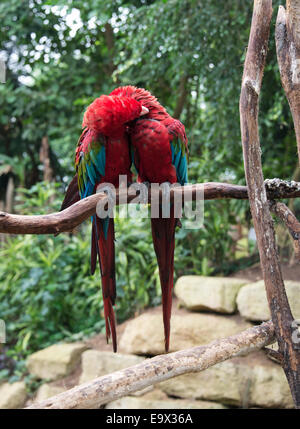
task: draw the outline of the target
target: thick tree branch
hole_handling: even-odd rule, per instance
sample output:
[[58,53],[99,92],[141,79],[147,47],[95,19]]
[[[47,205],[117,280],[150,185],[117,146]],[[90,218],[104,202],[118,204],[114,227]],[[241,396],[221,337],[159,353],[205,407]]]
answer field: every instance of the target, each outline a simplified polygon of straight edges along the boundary
[[[98,201],[107,201],[107,196],[101,192],[81,200],[72,206],[60,212],[51,214],[31,216],[16,215],[0,212],[0,233],[21,234],[55,234],[70,231],[80,224],[95,213]],[[170,191],[171,200],[175,193],[184,193],[188,200],[195,199],[198,191],[203,189],[203,195],[205,200],[220,199],[248,199],[247,187],[243,186],[224,183],[208,182],[208,183],[179,187]],[[267,195],[269,199],[300,197],[300,183],[294,182],[288,182],[277,179],[266,180]],[[137,195],[128,194],[127,190],[117,193],[117,204],[123,203],[126,195],[129,204]],[[151,192],[149,191],[148,201],[151,202]]]
[[280,353],[283,359],[283,368],[288,380],[296,407],[300,409],[300,354],[293,342],[293,318],[284,287],[275,238],[274,228],[267,200],[261,164],[261,152],[258,127],[258,113],[259,97],[267,51],[271,17],[272,13],[272,0],[255,0],[250,35],[244,69],[240,102],[241,129],[246,179],[248,187],[250,205],[260,257],[262,271],[265,283],[267,296]]
[[300,47],[300,0],[287,0],[286,3],[287,9],[288,25],[293,36],[293,39],[297,45],[297,47]]
[[201,371],[220,362],[224,361],[238,354],[246,354],[270,344],[274,342],[274,330],[272,322],[270,321],[257,326],[253,327],[236,335],[223,339],[217,340],[205,346],[200,346],[164,355],[160,355],[146,360],[139,364],[111,374],[103,376],[69,390],[53,397],[32,405],[27,408],[48,409],[70,409],[95,408],[119,398],[165,380],[187,373]]
[[279,7],[276,25],[276,34],[275,32],[277,55],[282,84],[289,103],[293,118],[298,148],[298,156],[300,160],[300,0],[287,0],[287,12],[282,5]]

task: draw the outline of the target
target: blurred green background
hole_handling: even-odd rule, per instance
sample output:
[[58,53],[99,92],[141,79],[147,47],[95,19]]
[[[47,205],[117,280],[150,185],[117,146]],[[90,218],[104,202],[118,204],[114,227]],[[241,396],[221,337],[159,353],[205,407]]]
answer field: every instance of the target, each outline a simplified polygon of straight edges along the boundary
[[[24,0],[2,0],[0,4],[0,59],[5,61],[7,69],[6,83],[0,85],[0,210],[25,214],[49,213],[59,209],[65,188],[73,173],[74,150],[80,133],[83,111],[93,99],[117,86],[131,84],[146,88],[155,94],[168,111],[186,125],[190,151],[189,182],[219,181],[245,185],[238,110],[241,79],[252,14],[252,1],[236,0],[168,0],[140,1],[64,0],[60,1]],[[87,221],[73,234],[62,234],[58,236],[0,236],[0,318],[6,321],[7,341],[0,357],[0,378],[17,377],[24,371],[23,360],[29,353],[63,339],[78,339],[104,329],[99,275],[89,275],[90,225]],[[255,243],[247,239],[251,224],[248,201],[206,201],[204,229],[195,230],[181,229],[177,234],[175,262],[175,278],[182,274],[227,275],[258,261]],[[116,310],[119,323],[145,307],[160,304],[160,287],[148,221],[116,218],[116,248],[118,291]],[[274,27],[279,1],[275,1],[268,58],[263,83],[260,107],[260,129],[265,178],[299,179],[294,131],[290,111],[281,86],[275,51]],[[291,257],[288,239],[281,230],[279,243],[282,256],[287,259]]]

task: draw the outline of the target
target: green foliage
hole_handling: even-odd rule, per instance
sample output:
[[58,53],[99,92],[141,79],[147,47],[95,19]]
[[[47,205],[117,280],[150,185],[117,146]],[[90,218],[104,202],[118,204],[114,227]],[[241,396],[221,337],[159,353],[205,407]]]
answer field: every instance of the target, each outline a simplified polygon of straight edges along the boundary
[[[154,93],[171,114],[176,114],[186,126],[190,151],[189,182],[223,181],[244,185],[244,176],[238,107],[243,63],[247,47],[253,3],[240,0],[132,0],[105,1],[101,0],[2,0],[0,6],[0,58],[6,61],[8,81],[0,86],[0,192],[5,195],[8,171],[18,186],[16,211],[23,214],[41,214],[59,209],[64,186],[74,173],[73,163],[75,146],[80,134],[83,111],[94,98],[120,85],[129,84],[145,87]],[[20,361],[14,370],[0,361],[0,379],[15,371],[15,376],[21,377],[25,372],[23,358],[30,352],[66,338],[75,340],[103,329],[104,323],[99,274],[89,275],[90,245],[90,226],[87,221],[74,235],[8,237],[0,248],[0,317],[6,321],[8,341],[6,353]],[[184,274],[205,274],[226,273],[237,268],[230,230],[237,223],[249,226],[249,205],[243,201],[212,201],[205,203],[204,228],[197,230],[180,229],[176,234],[175,277]],[[116,216],[117,315],[119,323],[144,306],[158,304],[160,297],[159,277],[152,244],[149,221],[141,218],[127,219]],[[295,137],[289,108],[281,86],[275,51],[274,26],[279,0],[275,0],[268,59],[264,77],[260,107],[260,129],[265,177],[293,178],[297,165]],[[46,135],[49,141],[51,166],[57,185],[42,183],[43,173],[39,154],[42,140]]]
[[[7,339],[10,356],[23,355],[66,338],[75,339],[102,330],[104,326],[103,314],[103,304],[100,289],[100,273],[91,276],[89,263],[90,259],[90,225],[85,225],[75,235],[61,234],[56,237],[47,235],[10,237],[0,250],[0,317],[5,320],[7,329]],[[116,307],[117,319],[121,322],[132,315],[134,311],[157,302],[158,275],[150,236],[144,222],[138,223],[125,219],[116,218],[116,248],[117,258],[116,262],[118,283],[118,299]],[[22,190],[24,213],[36,214],[45,211],[45,203],[48,210],[56,210],[63,195],[56,193],[55,198],[49,207],[49,202],[54,195],[55,187],[41,182],[30,190]]]
[[[216,0],[204,3],[198,0],[140,1],[66,0],[41,2],[36,0],[3,0],[0,6],[1,29],[0,34],[1,55],[6,61],[8,69],[6,84],[0,86],[0,96],[5,102],[0,105],[0,145],[6,155],[26,160],[25,183],[28,187],[42,178],[39,163],[39,150],[42,137],[47,135],[50,143],[53,168],[58,180],[65,180],[73,169],[74,146],[78,138],[84,108],[99,94],[110,92],[115,86],[129,83],[149,88],[168,109],[172,115],[176,110],[186,126],[190,144],[191,160],[203,163],[193,180],[218,180],[225,174],[237,182],[244,182],[238,106],[243,61],[248,41],[253,3],[240,0]],[[260,119],[265,176],[291,177],[296,166],[294,133],[287,101],[281,87],[274,42],[274,23],[279,2],[275,0],[270,39],[270,50],[263,85]],[[185,100],[181,108],[177,108],[180,99]]]
[[[76,340],[104,329],[102,296],[100,290],[100,274],[90,275],[90,226],[87,222],[74,234],[61,234],[56,237],[48,235],[30,235],[9,237],[0,250],[0,318],[5,320],[7,329],[8,357],[23,357],[36,350],[67,338]],[[143,218],[141,208],[136,217],[123,218],[121,212],[115,217],[116,239],[116,259],[117,293],[116,314],[119,323],[125,320],[135,312],[148,306],[157,305],[161,296],[158,270],[152,244],[149,219]],[[219,264],[223,258],[231,256],[230,243],[226,237],[232,220],[229,214],[225,218],[221,213],[230,213],[227,202],[220,201],[207,204],[206,210],[205,228],[196,231],[183,228],[177,232],[175,260],[176,276],[189,273],[208,274],[213,271],[213,267]],[[20,189],[18,193],[19,209],[24,214],[36,214],[57,211],[62,197],[57,185],[42,182],[29,189]]]
[[216,268],[221,266],[225,262],[234,258],[233,249],[233,241],[228,233],[231,226],[235,221],[232,204],[227,201],[206,201],[204,207],[204,223],[202,228],[193,230],[185,229],[186,221],[183,220],[183,228],[178,231],[176,235],[177,239],[176,244],[175,263],[177,276],[189,274],[208,275],[213,274]]

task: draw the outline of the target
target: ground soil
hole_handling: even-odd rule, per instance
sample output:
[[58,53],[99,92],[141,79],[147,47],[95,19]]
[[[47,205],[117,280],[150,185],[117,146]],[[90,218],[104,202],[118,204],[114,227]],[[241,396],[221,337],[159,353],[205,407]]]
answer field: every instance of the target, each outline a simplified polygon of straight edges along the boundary
[[[262,274],[259,262],[251,267],[237,272],[230,276],[231,277],[242,277],[247,279],[252,282],[257,281],[262,279]],[[300,281],[300,264],[295,264],[281,263],[281,267],[283,275],[284,280]]]

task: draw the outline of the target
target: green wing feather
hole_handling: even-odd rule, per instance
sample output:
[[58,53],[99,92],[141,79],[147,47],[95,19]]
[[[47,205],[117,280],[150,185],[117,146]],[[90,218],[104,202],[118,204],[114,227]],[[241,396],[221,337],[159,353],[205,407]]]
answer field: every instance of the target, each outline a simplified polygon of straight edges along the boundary
[[80,139],[77,147],[75,164],[78,177],[78,185],[81,198],[84,198],[92,194],[93,194],[95,186],[105,175],[105,164],[106,160],[105,147],[105,137],[101,135],[95,136],[91,131],[84,131]]

